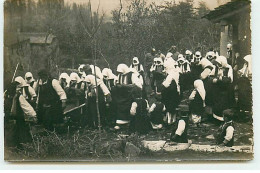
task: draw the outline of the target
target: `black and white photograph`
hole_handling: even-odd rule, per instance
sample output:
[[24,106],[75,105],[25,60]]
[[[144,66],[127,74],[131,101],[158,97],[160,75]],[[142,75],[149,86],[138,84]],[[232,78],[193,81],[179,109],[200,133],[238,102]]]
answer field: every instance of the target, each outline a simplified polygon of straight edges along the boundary
[[3,88],[3,122],[4,136],[0,140],[4,142],[4,161],[9,162],[60,162],[107,163],[170,163],[182,161],[249,161],[254,159],[254,141],[252,99],[251,0],[6,0],[2,3],[3,9]]

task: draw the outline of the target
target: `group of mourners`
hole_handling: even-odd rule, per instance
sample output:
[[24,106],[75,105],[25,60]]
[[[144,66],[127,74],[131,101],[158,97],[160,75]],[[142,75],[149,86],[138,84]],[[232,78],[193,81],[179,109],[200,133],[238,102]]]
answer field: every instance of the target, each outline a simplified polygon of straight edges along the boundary
[[[84,64],[80,65],[77,72],[68,73],[61,73],[58,79],[54,79],[47,70],[40,70],[38,73],[38,80],[35,80],[31,72],[27,72],[24,77],[18,76],[6,91],[5,96],[7,98],[5,104],[5,112],[16,120],[17,131],[15,139],[21,142],[26,139],[24,136],[29,127],[26,124],[27,119],[36,120],[48,130],[54,131],[56,125],[64,121],[64,110],[68,102],[75,104],[75,107],[82,105],[84,109],[82,113],[84,118],[80,119],[81,123],[91,128],[108,127],[115,130],[126,130],[131,133],[145,134],[154,129],[156,130],[169,127],[173,129],[171,137],[171,141],[182,143],[188,143],[187,128],[190,121],[196,126],[200,126],[203,116],[205,112],[212,115],[212,119],[217,122],[222,122],[217,139],[218,144],[228,146],[232,146],[234,141],[234,128],[232,119],[234,114],[246,112],[251,112],[251,97],[252,93],[251,88],[251,54],[241,59],[237,53],[234,59],[231,54],[232,48],[229,43],[227,47],[230,57],[219,56],[217,52],[212,49],[204,57],[199,50],[194,53],[187,49],[183,54],[178,52],[175,46],[172,46],[165,55],[154,49],[146,55],[143,62],[144,66],[139,62],[139,58],[134,57],[130,65],[122,64],[117,65],[116,74],[109,68],[100,69],[97,65]],[[181,109],[181,101],[185,92],[190,94],[189,98],[188,109]],[[155,101],[149,103],[148,98]],[[150,94],[148,88],[153,89]]]

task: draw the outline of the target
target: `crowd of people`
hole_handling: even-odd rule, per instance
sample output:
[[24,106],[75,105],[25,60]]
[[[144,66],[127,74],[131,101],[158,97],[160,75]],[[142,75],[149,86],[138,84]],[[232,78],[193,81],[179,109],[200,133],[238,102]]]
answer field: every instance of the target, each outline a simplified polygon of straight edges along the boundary
[[[145,134],[154,129],[170,128],[174,127],[171,136],[171,141],[184,143],[188,142],[187,131],[188,124],[191,123],[195,126],[201,126],[203,115],[207,114],[212,116],[206,120],[221,124],[219,134],[216,138],[219,145],[232,146],[234,139],[234,128],[232,118],[236,115],[243,115],[248,112],[251,113],[252,109],[252,98],[251,79],[252,75],[251,66],[251,54],[241,58],[238,53],[232,56],[232,44],[227,44],[228,57],[222,56],[212,49],[203,56],[200,51],[195,51],[187,50],[182,54],[178,52],[176,46],[172,46],[165,55],[154,49],[143,58],[144,67],[140,62],[138,57],[133,57],[131,65],[121,64],[118,65],[115,74],[110,68],[105,68],[101,70],[98,66],[89,64],[83,64],[79,66],[78,72],[66,73],[61,73],[58,79],[54,79],[46,69],[38,71],[38,78],[36,81],[32,73],[27,72],[24,77],[20,76],[16,77],[5,93],[5,114],[16,121],[17,131],[15,139],[20,143],[26,141],[26,131],[28,131],[27,120],[33,120],[42,125],[48,130],[54,131],[56,125],[64,121],[64,110],[68,101],[73,102],[75,107],[83,105],[84,109],[82,113],[82,125],[92,128],[107,127],[116,130],[126,130],[131,133]],[[187,91],[189,95],[188,109],[184,109],[180,108],[181,101]],[[148,92],[150,88],[152,92]]]

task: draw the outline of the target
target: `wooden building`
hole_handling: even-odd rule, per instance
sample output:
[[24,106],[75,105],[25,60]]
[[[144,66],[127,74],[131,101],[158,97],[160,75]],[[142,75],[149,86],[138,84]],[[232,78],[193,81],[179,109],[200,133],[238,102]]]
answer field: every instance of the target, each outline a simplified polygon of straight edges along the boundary
[[203,17],[215,23],[220,23],[221,27],[220,44],[220,55],[227,56],[227,44],[231,42],[233,49],[233,59],[236,52],[241,53],[239,54],[243,57],[246,55],[251,54],[251,37],[250,20],[251,6],[251,2],[248,0],[231,0],[231,1],[224,4],[218,7],[211,11],[206,15]]
[[5,32],[4,45],[4,81],[5,85],[11,82],[12,77],[14,73],[16,66],[19,63],[18,69],[16,75],[17,76],[19,75],[23,77],[25,73],[29,71],[32,72],[35,77],[37,77],[37,72],[41,69],[45,68],[49,70],[53,74],[58,73],[59,57],[59,47],[57,37],[51,34],[41,33],[26,33],[17,31],[19,32],[11,33]]

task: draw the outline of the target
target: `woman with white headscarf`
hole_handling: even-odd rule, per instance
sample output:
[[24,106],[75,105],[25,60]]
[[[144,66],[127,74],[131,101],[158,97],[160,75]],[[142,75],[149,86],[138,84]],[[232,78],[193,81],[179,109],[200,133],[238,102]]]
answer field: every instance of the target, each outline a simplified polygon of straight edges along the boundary
[[132,64],[131,63],[130,68],[132,68],[136,69],[136,70],[139,74],[143,76],[144,72],[144,68],[143,68],[142,64],[140,64],[139,60],[136,56],[135,58],[134,56]]
[[24,98],[26,99],[29,104],[30,102],[30,104],[34,109],[36,106],[36,100],[37,96],[35,90],[28,84],[26,82],[21,76],[17,76],[19,77],[16,77],[14,81],[15,81],[17,87],[16,88],[17,92],[19,90]]
[[117,76],[113,74],[112,70],[108,68],[104,68],[102,71],[103,79],[104,84],[107,86],[110,91],[111,91],[113,87],[114,87],[117,80]]
[[238,88],[238,106],[240,110],[242,113],[247,111],[251,112],[252,110],[252,56],[250,55],[248,55],[244,57],[244,63],[243,68],[239,70],[239,73],[240,77],[237,82]]
[[70,83],[70,78],[68,74],[66,73],[61,73],[61,75],[59,77],[59,83],[63,89],[68,88]]
[[204,85],[202,80],[198,80],[194,81],[194,89],[189,97],[190,102],[189,107],[190,112],[191,112],[192,117],[192,122],[195,124],[199,124],[201,121],[201,117],[204,111],[205,103],[206,92],[204,88]]
[[72,72],[69,77],[70,77],[70,82],[68,88],[66,90],[67,97],[68,99],[68,103],[69,101],[71,105],[79,106],[79,105],[84,103],[85,101],[84,92],[86,89],[86,87],[84,81],[81,80],[77,73],[73,72]]
[[85,77],[85,80],[88,88],[86,92],[85,99],[86,97],[86,103],[87,111],[88,123],[90,127],[97,128],[99,124],[98,123],[98,114],[97,109],[96,98],[98,95],[98,104],[100,116],[101,124],[102,126],[106,125],[105,108],[107,102],[111,102],[111,95],[108,89],[101,79],[99,79],[93,75],[90,74]]
[[169,62],[165,63],[165,71],[167,75],[166,79],[163,81],[162,86],[162,93],[161,91],[162,97],[162,101],[165,105],[167,114],[166,112],[166,114],[168,119],[168,124],[171,124],[175,122],[176,120],[176,107],[178,106],[180,98],[179,99],[180,95],[179,76],[179,72],[174,68],[174,64],[168,61]]
[[133,100],[132,91],[134,88],[138,88],[140,90],[142,89],[142,85],[139,78],[138,79],[138,75],[132,72],[131,71],[127,65],[123,64],[119,64],[117,67],[118,78],[114,94],[116,109],[115,113],[116,117],[116,124],[115,129],[119,129],[123,126],[129,124],[131,118],[130,113],[131,104]]
[[161,89],[161,84],[165,78],[166,77],[164,71],[164,66],[163,62],[161,58],[155,58],[154,61],[154,70],[152,72],[153,76],[153,80],[151,81],[154,81],[150,84],[152,84],[152,89],[153,89],[155,93],[160,93],[162,88]]
[[231,66],[227,63],[227,61],[226,57],[222,56],[218,56],[215,61],[215,67],[213,73],[212,81],[213,85],[212,86],[213,116],[216,120],[223,121],[223,116],[222,114],[225,109],[229,109],[234,107],[235,101],[233,87],[233,70]]
[[188,60],[186,60],[182,54],[179,54],[178,57],[178,65],[180,74],[180,78],[181,94],[186,90],[191,88],[189,87],[192,85],[190,72],[191,74],[190,64]]
[[107,122],[109,126],[114,127],[115,124],[114,124],[116,120],[115,121],[115,116],[114,114],[116,110],[115,108],[116,108],[115,94],[115,85],[117,80],[117,76],[113,74],[112,70],[108,68],[104,68],[102,71],[103,77],[103,81],[104,83],[107,87],[111,93],[112,100],[111,103],[107,104],[106,105],[106,110]]
[[31,72],[27,72],[25,75],[25,80],[28,85],[29,85],[35,90],[37,83],[33,77],[32,73]]

